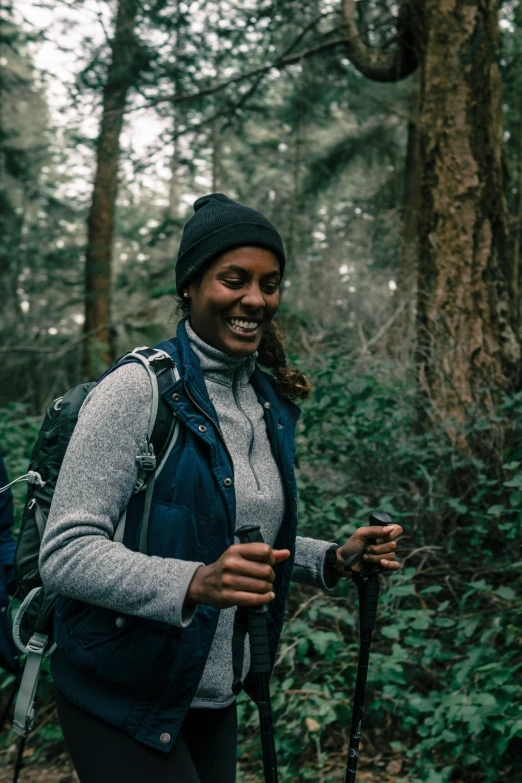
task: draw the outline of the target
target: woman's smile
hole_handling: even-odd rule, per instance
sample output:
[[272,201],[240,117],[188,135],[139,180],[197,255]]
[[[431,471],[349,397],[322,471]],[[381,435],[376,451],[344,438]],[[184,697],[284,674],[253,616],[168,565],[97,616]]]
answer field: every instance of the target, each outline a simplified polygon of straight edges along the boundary
[[249,338],[255,337],[261,324],[261,319],[256,320],[245,316],[243,317],[235,317],[227,318],[226,320],[234,334],[244,337]]

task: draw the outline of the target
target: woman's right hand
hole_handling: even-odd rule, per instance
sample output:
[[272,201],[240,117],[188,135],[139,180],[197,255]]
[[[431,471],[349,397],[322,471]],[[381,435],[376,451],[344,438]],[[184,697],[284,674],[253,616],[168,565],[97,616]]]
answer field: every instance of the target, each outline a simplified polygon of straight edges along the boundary
[[236,606],[257,607],[268,603],[274,599],[275,595],[271,587],[275,579],[274,564],[284,561],[291,555],[289,550],[274,550],[266,543],[249,543],[247,544],[235,544],[229,547],[216,562],[206,566],[200,566],[195,573],[187,593],[186,604],[205,604],[220,609]]

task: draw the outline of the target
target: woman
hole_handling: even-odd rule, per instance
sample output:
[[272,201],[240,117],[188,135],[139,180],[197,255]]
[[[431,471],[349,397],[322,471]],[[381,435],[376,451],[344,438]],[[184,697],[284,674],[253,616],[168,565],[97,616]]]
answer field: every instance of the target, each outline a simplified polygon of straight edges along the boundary
[[[181,374],[163,396],[180,422],[180,433],[154,488],[146,556],[112,540],[118,518],[138,500],[130,498],[136,477],[136,460],[146,437],[152,397],[147,372],[135,362],[118,368],[91,392],[82,409],[61,470],[43,542],[40,567],[46,586],[62,594],[56,612],[55,634],[58,647],[52,663],[58,709],[67,744],[82,783],[168,781],[230,783],[235,780],[236,732],[235,697],[242,684],[250,694],[248,639],[232,653],[236,607],[268,604],[269,640],[273,660],[281,629],[290,579],[330,589],[345,575],[344,560],[364,551],[367,541],[379,534],[379,543],[368,548],[364,558],[392,571],[399,567],[394,554],[401,527],[361,528],[343,546],[296,536],[296,490],[293,466],[294,430],[300,410],[287,398],[308,396],[310,385],[301,372],[287,368],[281,338],[272,320],[278,308],[285,258],[282,240],[272,224],[260,214],[217,193],[195,201],[195,213],[185,226],[176,267],[176,282],[187,316],[178,326],[176,338],[164,344]],[[234,529],[248,523],[260,524],[265,544],[234,544]],[[255,360],[272,371],[272,376],[258,367]]]

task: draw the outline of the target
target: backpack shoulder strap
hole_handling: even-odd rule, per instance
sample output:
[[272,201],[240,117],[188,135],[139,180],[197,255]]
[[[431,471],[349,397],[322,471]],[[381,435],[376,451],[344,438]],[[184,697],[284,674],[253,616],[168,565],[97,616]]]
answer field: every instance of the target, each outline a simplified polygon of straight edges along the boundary
[[[133,361],[138,361],[143,365],[149,376],[152,392],[152,401],[148,425],[147,438],[141,453],[135,457],[138,464],[138,475],[134,488],[134,494],[145,489],[145,496],[140,528],[139,552],[147,553],[148,524],[155,479],[160,472],[177,438],[179,430],[179,422],[163,399],[162,392],[180,378],[176,363],[166,351],[156,348],[140,347],[124,356],[116,366]],[[124,514],[115,534],[115,540],[123,541],[125,518]]]

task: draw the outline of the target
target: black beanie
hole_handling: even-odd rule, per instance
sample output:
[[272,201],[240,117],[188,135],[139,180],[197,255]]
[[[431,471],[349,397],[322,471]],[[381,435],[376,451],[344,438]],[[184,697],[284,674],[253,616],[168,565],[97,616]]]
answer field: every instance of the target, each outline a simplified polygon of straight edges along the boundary
[[178,292],[203,270],[213,260],[224,253],[240,246],[252,246],[265,248],[273,252],[279,260],[281,276],[283,275],[286,260],[282,239],[270,221],[255,210],[241,205],[220,193],[216,193],[199,198],[194,204],[195,213],[184,226],[176,266],[176,285]]

